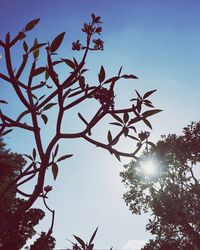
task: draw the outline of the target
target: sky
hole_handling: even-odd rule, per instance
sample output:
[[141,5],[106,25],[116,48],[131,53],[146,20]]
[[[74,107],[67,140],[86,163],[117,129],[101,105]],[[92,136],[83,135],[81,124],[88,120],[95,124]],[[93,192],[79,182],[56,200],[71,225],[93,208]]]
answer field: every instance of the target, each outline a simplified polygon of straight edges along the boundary
[[[84,38],[81,30],[83,23],[89,21],[91,13],[101,16],[103,21],[103,32],[101,37],[105,44],[104,52],[91,53],[88,58],[87,66],[90,70],[87,74],[88,81],[96,81],[100,66],[104,65],[108,76],[115,75],[123,64],[123,72],[139,76],[139,80],[125,82],[119,87],[117,95],[123,105],[127,105],[134,94],[136,88],[141,94],[150,90],[157,89],[151,99],[157,108],[164,110],[150,119],[153,127],[151,134],[151,140],[156,142],[162,134],[175,133],[181,133],[183,127],[194,121],[199,121],[200,87],[200,76],[199,72],[200,64],[200,2],[196,0],[127,0],[123,1],[115,0],[106,1],[88,0],[61,0],[57,1],[49,0],[38,1],[26,0],[13,1],[9,0],[1,0],[0,29],[0,39],[4,40],[5,35],[8,31],[13,35],[18,33],[31,19],[41,18],[39,25],[29,34],[27,41],[32,42],[36,36],[41,42],[52,41],[55,36],[66,30],[65,44],[58,51],[60,55],[71,56],[70,47],[72,41]],[[108,249],[113,245],[114,249],[135,250],[140,249],[141,245],[151,237],[145,230],[145,225],[148,221],[149,215],[132,215],[121,198],[125,190],[118,173],[123,170],[123,164],[130,162],[130,159],[122,159],[121,164],[107,152],[79,140],[67,142],[61,142],[60,147],[61,153],[73,153],[74,157],[60,165],[58,179],[54,182],[50,173],[47,174],[46,184],[53,185],[53,190],[50,196],[49,203],[56,211],[56,219],[53,234],[57,241],[56,248],[63,248],[70,245],[66,239],[73,240],[72,234],[78,235],[87,241],[97,226],[99,227],[95,243],[97,249]],[[32,138],[18,130],[6,137],[6,143],[13,151],[26,154],[32,151]],[[0,99],[7,99],[11,105],[6,111],[14,117],[19,107],[15,102],[14,97],[6,83],[1,81],[0,88]],[[44,134],[44,143],[47,143],[51,135],[54,117],[52,112],[50,119],[50,125]],[[48,223],[51,218],[47,216],[38,228],[38,232],[48,229]],[[86,107],[80,109],[85,115],[93,113],[93,107]],[[13,59],[16,65],[21,58],[20,52],[16,50]],[[100,139],[105,133],[105,127],[98,127],[97,135]],[[134,146],[129,142],[121,144],[124,151],[129,150]],[[3,60],[3,52],[0,47],[1,60],[0,66],[4,71]],[[76,127],[69,116],[68,121],[72,128]],[[72,55],[78,57],[77,52]]]

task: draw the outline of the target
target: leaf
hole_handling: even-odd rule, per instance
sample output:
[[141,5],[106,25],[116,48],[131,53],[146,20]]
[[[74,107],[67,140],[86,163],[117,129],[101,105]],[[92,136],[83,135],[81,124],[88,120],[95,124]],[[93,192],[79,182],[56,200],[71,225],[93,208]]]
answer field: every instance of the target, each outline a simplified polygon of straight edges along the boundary
[[107,137],[109,144],[113,143],[112,142],[112,136],[110,131],[109,129]]
[[47,44],[45,43],[38,44],[37,41],[37,39],[35,39],[33,47],[30,49],[28,53],[29,53],[33,52],[33,56],[35,60],[38,58],[39,54],[39,49],[43,46]]
[[70,155],[65,155],[59,158],[56,162],[59,162],[64,160],[73,156],[73,154],[68,154]]
[[140,141],[137,137],[130,135],[126,135],[132,139],[139,141]]
[[143,99],[145,99],[156,91],[158,90],[156,88],[155,90],[149,91],[144,94]]
[[119,139],[118,135],[117,137],[115,137],[112,141],[112,146],[118,143]]
[[142,98],[140,94],[139,94],[137,90],[135,90],[136,93],[139,99],[142,100]]
[[82,76],[80,76],[79,79],[79,84],[81,89],[84,90],[85,86],[85,78]]
[[35,100],[38,100],[37,96],[35,96],[32,92],[31,95]]
[[24,40],[23,45],[24,50],[27,54],[28,48],[28,46],[26,42]]
[[158,147],[152,142],[148,141],[146,143],[148,144],[155,149],[156,148]]
[[163,110],[158,109],[154,109],[152,110],[146,111],[141,115],[146,118],[147,117],[151,116],[162,111]]
[[123,124],[123,122],[121,118],[114,113],[111,113],[112,116],[118,121]]
[[142,119],[139,115],[138,117],[136,117],[130,120],[128,124],[128,126],[137,122],[141,120]]
[[39,55],[39,50],[37,38],[36,37],[34,41],[34,45],[31,49],[30,52],[33,51],[33,55],[34,59],[37,59]]
[[8,104],[8,102],[4,100],[0,100],[0,103],[7,104]]
[[48,117],[46,115],[42,114],[41,113],[41,117],[45,125],[46,123],[47,125],[48,119]]
[[118,76],[120,76],[123,66],[121,66],[119,72],[118,71]]
[[128,127],[124,127],[123,130],[124,136],[126,137],[127,136],[129,131]]
[[79,65],[76,59],[73,57],[74,62],[75,66],[76,69]]
[[105,81],[104,84],[111,83],[111,82],[115,82],[121,78],[117,76],[115,77],[113,77]]
[[136,128],[134,126],[130,126],[127,128],[134,130],[135,133],[137,133]]
[[52,164],[52,170],[51,168],[54,180],[56,180],[58,173],[58,166],[54,161]]
[[123,116],[123,120],[125,124],[127,123],[129,119],[129,115],[128,112],[125,112]]
[[134,75],[130,75],[124,74],[126,75],[121,76],[122,78],[127,79],[138,79],[138,77]]
[[147,120],[148,119],[143,118],[143,122],[151,129],[152,129],[151,123]]
[[32,156],[26,154],[22,154],[31,160],[33,161],[33,160]]
[[33,73],[33,76],[35,76],[40,74],[46,71],[46,67],[40,67],[36,69],[35,69]]
[[82,69],[80,73],[82,74],[86,72],[87,71],[89,70],[87,69]]
[[54,159],[56,157],[58,152],[59,146],[59,144],[57,144],[57,145],[54,152]]
[[47,66],[46,68],[45,74],[45,78],[46,82],[49,77],[49,70]]
[[105,79],[105,71],[103,66],[101,66],[100,71],[98,75],[99,81],[101,84]]
[[32,152],[33,158],[34,161],[36,158],[36,150],[37,149],[33,148],[33,154]]
[[69,59],[62,59],[61,57],[61,60],[65,62],[67,65],[73,69],[75,69],[75,67],[74,62]]
[[65,32],[60,33],[56,38],[55,38],[51,44],[50,48],[51,52],[55,52],[59,47],[61,44],[65,34]]
[[89,242],[89,245],[92,243],[96,235],[98,228],[99,227],[97,227],[92,236]]
[[73,235],[75,239],[79,242],[82,247],[82,249],[85,249],[85,244],[83,240],[79,237],[75,235]]
[[46,96],[44,95],[42,95],[38,100],[40,101],[41,100]]
[[36,19],[35,19],[26,24],[25,28],[25,32],[32,30],[37,24],[40,20],[40,18]]
[[110,123],[110,124],[122,127],[123,125],[121,123],[115,122],[114,122]]
[[154,107],[151,103],[147,102],[143,101],[145,102],[143,102],[145,106],[149,107],[154,108]]
[[114,154],[115,156],[118,160],[118,161],[122,162],[121,161],[119,154],[115,153]]
[[14,129],[10,129],[8,130],[3,132],[0,136],[4,136],[12,131]]
[[52,107],[58,103],[50,103],[46,105],[43,109],[43,111],[50,109]]

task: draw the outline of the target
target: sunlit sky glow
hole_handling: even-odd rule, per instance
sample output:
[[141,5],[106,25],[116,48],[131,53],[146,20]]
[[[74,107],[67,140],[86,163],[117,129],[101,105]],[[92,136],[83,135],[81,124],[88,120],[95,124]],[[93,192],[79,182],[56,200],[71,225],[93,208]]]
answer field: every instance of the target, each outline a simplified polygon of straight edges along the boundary
[[[102,38],[105,43],[105,51],[90,54],[88,59],[87,66],[90,70],[87,74],[88,81],[96,81],[99,68],[103,64],[109,77],[117,73],[122,64],[124,73],[136,74],[140,80],[122,82],[117,95],[124,106],[128,104],[136,89],[142,94],[150,90],[159,89],[151,98],[156,108],[165,110],[150,119],[153,129],[150,139],[155,142],[162,134],[175,133],[180,133],[183,127],[193,121],[199,121],[200,87],[200,0],[170,0],[166,1],[158,0],[113,0],[109,1],[85,0],[62,0],[56,1],[50,0],[36,1],[19,0],[21,1],[1,0],[0,31],[0,37],[4,40],[5,34],[9,31],[13,35],[22,29],[26,23],[35,18],[41,18],[40,24],[29,35],[27,41],[32,43],[35,37],[42,42],[50,41],[61,32],[66,31],[65,44],[58,50],[61,56],[77,57],[77,53],[72,54],[70,50],[71,41],[84,38],[81,32],[82,24],[90,19],[90,14],[95,13],[103,18],[103,31]],[[112,246],[117,249],[135,249],[132,244],[142,245],[150,236],[145,230],[145,225],[148,221],[148,215],[136,216],[132,215],[122,200],[122,196],[125,189],[119,176],[123,163],[128,163],[131,159],[125,159],[120,163],[108,153],[80,140],[60,143],[61,155],[67,153],[73,153],[75,157],[60,165],[58,179],[54,184],[50,170],[47,176],[46,183],[54,186],[49,201],[49,205],[56,210],[56,219],[54,231],[54,235],[57,240],[57,248],[63,248],[69,245],[66,239],[73,240],[72,234],[78,235],[87,241],[98,225],[99,229],[96,239],[96,248],[108,248]],[[21,153],[30,153],[33,147],[32,138],[23,134],[20,129],[6,137],[6,142],[12,150]],[[1,81],[0,88],[0,99],[8,100],[12,107],[7,109],[8,113],[15,116],[18,105],[9,91],[8,85]],[[52,131],[54,117],[52,113],[49,125],[44,134],[44,141],[46,144]],[[49,216],[47,216],[38,228],[38,232],[48,229]],[[84,106],[81,110],[86,115],[92,115],[93,108]],[[124,149],[129,151],[134,147],[130,142],[121,144]],[[102,127],[98,127],[97,137],[105,136]],[[19,49],[15,54],[14,61],[18,63]],[[4,56],[0,61],[0,68],[3,66]],[[73,122],[69,123],[73,128],[77,127]],[[1,48],[0,54],[4,55]],[[141,125],[141,129],[147,128]],[[63,77],[66,72],[62,71]]]
[[156,164],[155,160],[153,163],[153,160],[147,160],[143,162],[141,162],[140,166],[141,164],[141,170],[144,175],[148,177],[146,178],[150,177],[148,178],[155,177],[157,174],[158,176],[158,166],[159,168],[158,164]]

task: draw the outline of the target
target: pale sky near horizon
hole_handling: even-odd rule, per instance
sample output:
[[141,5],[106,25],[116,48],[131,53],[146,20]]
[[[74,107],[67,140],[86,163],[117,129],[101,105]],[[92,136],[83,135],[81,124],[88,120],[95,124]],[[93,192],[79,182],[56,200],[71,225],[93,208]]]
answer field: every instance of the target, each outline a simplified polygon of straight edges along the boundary
[[[101,65],[104,65],[108,75],[116,74],[122,64],[124,73],[136,74],[140,80],[127,81],[118,96],[122,95],[121,100],[125,106],[132,97],[136,88],[141,94],[153,89],[158,89],[152,97],[155,107],[164,110],[150,119],[153,127],[151,140],[156,142],[162,134],[173,133],[180,133],[183,127],[194,121],[199,121],[200,94],[200,1],[196,0],[130,0],[122,1],[118,0],[104,1],[91,0],[81,1],[63,0],[55,1],[51,0],[35,1],[19,0],[21,1],[1,0],[0,29],[0,39],[4,39],[6,33],[17,34],[29,20],[40,18],[40,22],[37,26],[29,35],[31,41],[36,37],[45,42],[52,39],[61,32],[66,31],[66,46],[62,45],[58,52],[61,56],[70,52],[70,42],[83,37],[81,30],[83,23],[89,21],[91,13],[102,16],[103,28],[102,39],[105,43],[104,52],[90,53],[87,66],[90,70],[87,74],[87,79],[94,81]],[[55,183],[48,173],[47,184],[55,186],[49,198],[50,205],[56,210],[56,218],[53,237],[57,240],[56,248],[63,248],[70,245],[66,239],[74,240],[72,234],[78,235],[87,241],[97,226],[99,226],[94,248],[103,249],[113,247],[117,249],[134,250],[138,249],[142,243],[152,237],[145,230],[145,225],[148,220],[148,215],[134,216],[128,209],[121,197],[125,190],[118,173],[123,170],[123,164],[128,163],[131,159],[123,159],[121,164],[107,152],[82,141],[76,140],[69,143],[61,143],[62,153],[74,153],[74,157],[61,165],[58,178]],[[9,135],[6,139],[7,145],[14,151],[21,153],[29,153],[33,147],[29,138],[24,137],[23,132],[19,131]],[[0,90],[0,99],[5,99],[13,101],[5,83],[1,81]],[[48,222],[50,218],[46,217],[38,228],[38,232],[48,229]],[[123,142],[124,150],[130,149],[131,145]],[[98,134],[100,138],[103,134],[103,129],[99,127]],[[14,115],[16,110],[12,107],[9,112]],[[0,62],[0,68],[4,60],[2,55]],[[48,140],[49,134],[45,134],[45,140]],[[87,113],[92,110],[82,110]],[[0,47],[0,54],[4,54]]]

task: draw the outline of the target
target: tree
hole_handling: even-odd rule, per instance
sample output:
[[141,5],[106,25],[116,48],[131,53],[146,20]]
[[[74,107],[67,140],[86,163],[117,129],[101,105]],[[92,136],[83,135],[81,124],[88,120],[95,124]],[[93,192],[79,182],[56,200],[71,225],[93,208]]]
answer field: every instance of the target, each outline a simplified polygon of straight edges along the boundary
[[[142,249],[173,249],[200,249],[200,223],[199,219],[200,213],[200,183],[196,172],[200,158],[200,122],[193,123],[183,129],[183,134],[179,136],[172,134],[165,136],[157,143],[153,150],[146,150],[138,161],[133,161],[129,164],[124,166],[126,171],[120,173],[122,180],[125,184],[128,190],[123,197],[125,201],[132,213],[139,214],[142,212],[152,212],[153,219],[149,219],[146,229],[156,236],[154,240],[150,240],[148,244]],[[150,176],[144,175],[144,170],[150,167],[150,161],[157,170]]]
[[[82,43],[78,40],[72,43],[72,52],[78,51],[82,53],[80,60],[57,57],[57,52],[64,38],[65,32],[60,34],[50,43],[42,43],[36,38],[32,47],[24,40],[28,34],[38,23],[40,19],[35,19],[29,22],[14,38],[8,33],[4,42],[0,39],[0,45],[4,50],[5,59],[4,60],[7,72],[1,72],[0,77],[11,87],[22,106],[24,110],[16,110],[16,117],[9,114],[5,108],[0,111],[0,134],[4,136],[11,132],[14,127],[30,133],[33,137],[33,149],[31,154],[26,154],[28,164],[24,169],[20,169],[14,182],[10,183],[2,192],[0,199],[0,204],[9,190],[13,185],[17,185],[17,192],[27,198],[25,203],[20,205],[17,210],[17,214],[9,220],[13,223],[7,223],[9,229],[17,225],[24,212],[28,210],[34,203],[39,198],[43,199],[45,205],[52,215],[52,221],[46,237],[51,235],[53,228],[55,211],[49,208],[46,203],[47,194],[53,188],[49,185],[45,186],[45,177],[47,169],[52,169],[53,179],[56,179],[59,169],[58,163],[73,156],[71,152],[63,156],[59,156],[59,141],[63,139],[82,139],[113,154],[119,161],[121,156],[136,158],[136,154],[146,142],[140,139],[134,152],[122,152],[117,150],[116,146],[119,140],[123,135],[135,140],[137,133],[135,124],[142,121],[151,129],[151,125],[147,118],[161,111],[160,109],[155,109],[148,97],[157,90],[149,91],[142,96],[136,90],[137,98],[133,98],[131,107],[127,108],[115,108],[115,86],[118,81],[129,79],[138,79],[135,75],[129,74],[122,74],[122,66],[115,77],[108,78],[105,69],[101,65],[98,75],[98,83],[95,85],[89,85],[84,73],[89,70],[85,68],[86,59],[90,51],[102,51],[105,43],[98,37],[102,30],[101,23],[101,17],[91,14],[91,22],[83,24],[82,32],[86,35],[86,40]],[[86,101],[99,106],[92,117],[78,113],[77,116],[83,129],[73,133],[65,130],[63,124],[66,113],[70,113],[72,109]],[[100,141],[96,140],[92,133],[97,124],[101,122],[106,115],[111,116],[115,121],[111,124],[120,128],[119,132],[114,134],[109,130],[107,134],[107,139]],[[55,123],[55,134],[48,138],[48,143],[44,145],[43,133],[48,125],[48,113],[50,109],[54,111]],[[12,52],[16,45],[22,46],[23,52],[21,63],[14,65]],[[31,179],[37,181],[30,195],[21,190],[21,186],[25,183],[30,182]],[[58,65],[66,66],[66,71],[69,75],[63,80],[58,73]],[[45,63],[38,57],[41,52],[45,54],[46,59]],[[1,104],[9,105],[7,100],[0,100]],[[150,109],[145,111],[144,108]]]
[[[0,236],[0,249],[21,249],[26,243],[27,239],[31,238],[36,232],[33,227],[38,224],[40,220],[44,217],[45,213],[41,209],[35,208],[31,208],[26,211],[21,218],[18,225],[11,230],[7,231],[7,224],[6,224],[9,220],[8,218],[16,213],[18,207],[27,202],[23,199],[16,197],[17,189],[17,185],[13,185],[8,191],[4,197],[3,201],[0,208],[0,218],[1,224],[0,222],[1,231],[3,232]],[[5,149],[5,144],[1,138],[0,141],[0,194],[5,187],[9,184],[14,181],[18,174],[19,170],[25,166],[26,162],[22,155],[10,152],[10,151]],[[52,247],[47,249],[53,249]]]

